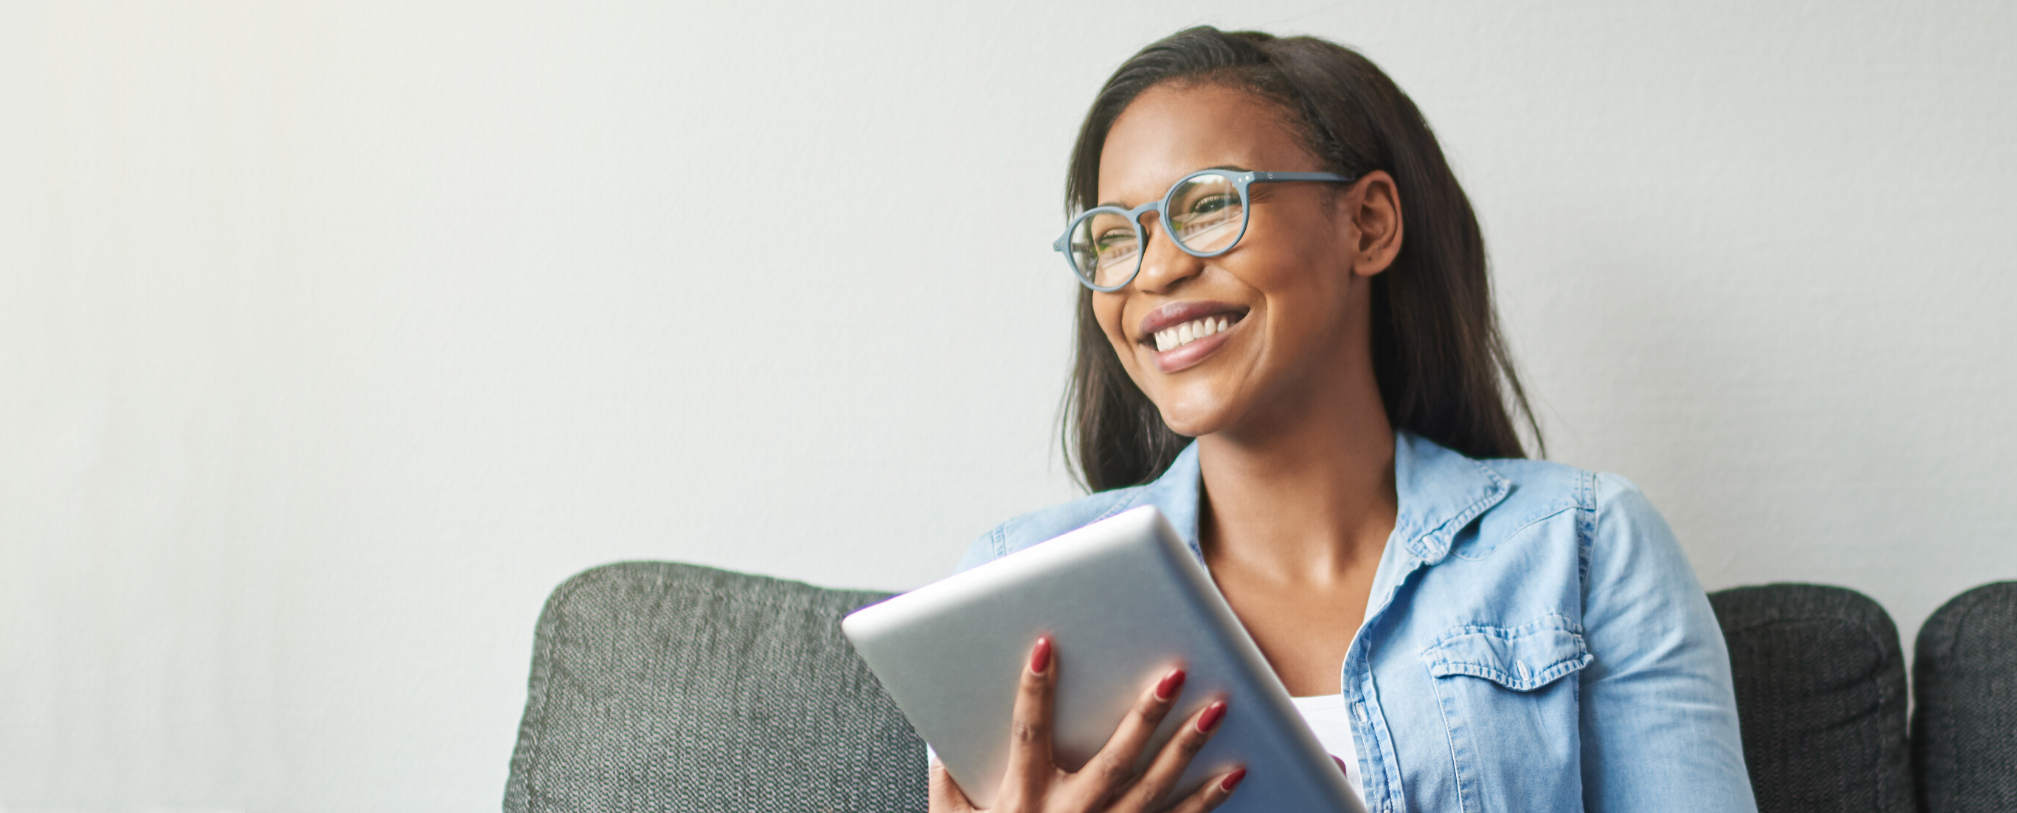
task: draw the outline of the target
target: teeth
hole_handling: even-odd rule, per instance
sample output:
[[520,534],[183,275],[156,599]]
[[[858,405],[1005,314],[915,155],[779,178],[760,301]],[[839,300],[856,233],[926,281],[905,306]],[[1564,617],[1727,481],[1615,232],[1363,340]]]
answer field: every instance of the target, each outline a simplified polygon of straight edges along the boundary
[[1222,316],[1198,319],[1156,332],[1153,336],[1153,341],[1158,352],[1170,350],[1228,329],[1231,323],[1231,318]]

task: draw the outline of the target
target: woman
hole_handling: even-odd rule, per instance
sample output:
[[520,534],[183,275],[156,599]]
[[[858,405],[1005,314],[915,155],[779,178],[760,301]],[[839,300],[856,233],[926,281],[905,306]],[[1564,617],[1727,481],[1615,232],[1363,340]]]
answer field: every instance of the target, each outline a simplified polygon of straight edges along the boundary
[[[1074,216],[1058,246],[1081,281],[1076,367],[1068,396],[1067,451],[1093,495],[1012,519],[978,539],[959,566],[969,568],[1136,505],[1156,505],[1185,536],[1369,810],[1752,810],[1726,651],[1707,599],[1662,517],[1626,478],[1526,458],[1499,381],[1539,434],[1496,328],[1478,223],[1434,138],[1411,100],[1364,57],[1327,41],[1195,27],[1151,45],[1123,64],[1094,100],[1072,155],[1066,195]],[[1138,777],[1128,769],[1181,694],[1180,669],[1153,682],[1101,752],[1077,772],[1061,771],[1049,757],[1049,701],[1066,658],[1047,637],[1033,643],[1014,712],[1018,732],[996,810],[1209,810],[1231,797],[1245,767],[1191,789],[1170,786],[1230,709],[1216,702],[1188,718]],[[932,810],[972,809],[959,787],[933,763]]]

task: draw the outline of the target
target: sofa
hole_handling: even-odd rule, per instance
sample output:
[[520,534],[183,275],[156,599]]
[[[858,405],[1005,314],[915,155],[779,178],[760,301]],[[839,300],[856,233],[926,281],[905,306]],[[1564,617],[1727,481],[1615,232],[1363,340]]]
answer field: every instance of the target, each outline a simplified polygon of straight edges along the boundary
[[[923,744],[838,631],[844,614],[888,596],[677,563],[627,562],[597,567],[570,578],[550,595],[536,626],[527,696],[503,802],[507,813],[590,811],[921,811],[927,808]],[[1950,600],[1931,616],[1918,635],[1909,688],[1896,627],[1878,603],[1842,587],[1787,583],[1735,588],[1709,594],[1730,651],[1746,757],[1761,811],[2017,812],[2017,580],[1981,585]]]

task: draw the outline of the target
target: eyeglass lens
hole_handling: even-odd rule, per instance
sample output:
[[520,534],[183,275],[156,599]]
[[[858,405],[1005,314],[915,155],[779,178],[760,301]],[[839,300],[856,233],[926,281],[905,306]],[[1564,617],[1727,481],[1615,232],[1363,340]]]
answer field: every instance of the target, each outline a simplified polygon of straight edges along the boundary
[[[1178,183],[1167,200],[1175,239],[1182,248],[1195,253],[1209,253],[1227,249],[1242,232],[1246,213],[1239,189],[1225,176],[1207,173]],[[1075,269],[1097,287],[1116,287],[1133,275],[1139,264],[1144,236],[1139,222],[1130,222],[1124,214],[1103,208],[1077,220],[1070,236],[1070,247]]]

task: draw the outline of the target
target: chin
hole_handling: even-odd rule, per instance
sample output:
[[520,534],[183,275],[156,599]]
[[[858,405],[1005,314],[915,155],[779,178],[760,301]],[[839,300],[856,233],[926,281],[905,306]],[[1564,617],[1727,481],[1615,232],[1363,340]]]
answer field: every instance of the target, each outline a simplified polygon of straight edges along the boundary
[[1178,435],[1194,438],[1217,431],[1221,428],[1224,422],[1223,411],[1218,409],[1182,408],[1172,408],[1158,405],[1159,414],[1167,427]]

